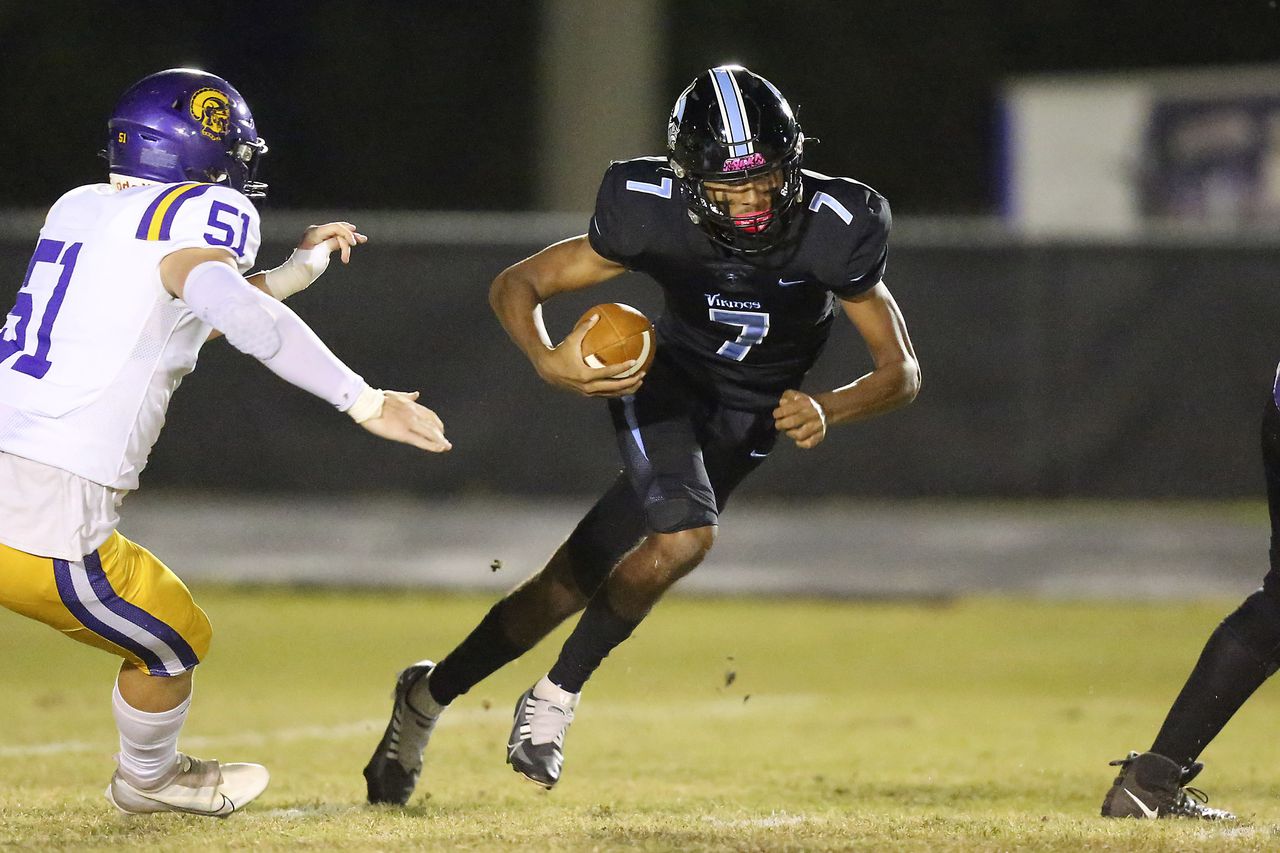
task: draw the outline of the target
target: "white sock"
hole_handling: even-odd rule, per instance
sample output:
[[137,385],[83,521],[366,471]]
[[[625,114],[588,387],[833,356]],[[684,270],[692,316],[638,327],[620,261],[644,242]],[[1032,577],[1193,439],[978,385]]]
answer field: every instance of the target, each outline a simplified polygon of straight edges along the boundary
[[569,692],[553,682],[545,675],[535,685],[532,691],[534,698],[550,701],[570,710],[575,709],[582,694]]
[[400,730],[395,757],[406,770],[411,772],[421,767],[422,755],[433,730],[437,719],[446,707],[438,702],[430,695],[427,676],[418,679],[406,694],[408,713],[404,714],[400,722]]
[[433,718],[439,716],[446,707],[434,699],[429,690],[428,683],[429,675],[419,678],[408,691],[406,698],[412,710],[425,717]]
[[145,712],[132,707],[122,697],[117,683],[113,691],[113,713],[119,734],[120,751],[117,756],[119,771],[128,783],[143,789],[153,788],[171,772],[178,762],[176,743],[190,706],[190,696],[174,709],[157,713]]

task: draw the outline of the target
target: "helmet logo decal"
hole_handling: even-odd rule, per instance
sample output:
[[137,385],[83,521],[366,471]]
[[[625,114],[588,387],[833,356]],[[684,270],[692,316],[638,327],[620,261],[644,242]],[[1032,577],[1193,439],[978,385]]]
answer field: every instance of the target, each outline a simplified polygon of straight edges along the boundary
[[193,94],[189,108],[191,116],[201,124],[201,135],[215,141],[220,141],[230,131],[231,115],[230,98],[226,93],[213,88],[203,88]]
[[720,111],[724,136],[724,143],[729,146],[731,157],[744,157],[755,152],[752,142],[753,134],[748,126],[747,113],[740,88],[733,72],[737,68],[733,66],[722,66],[710,70]]
[[723,164],[722,170],[726,172],[747,170],[756,167],[766,165],[766,159],[760,152],[755,152],[744,157],[735,157],[725,160]]

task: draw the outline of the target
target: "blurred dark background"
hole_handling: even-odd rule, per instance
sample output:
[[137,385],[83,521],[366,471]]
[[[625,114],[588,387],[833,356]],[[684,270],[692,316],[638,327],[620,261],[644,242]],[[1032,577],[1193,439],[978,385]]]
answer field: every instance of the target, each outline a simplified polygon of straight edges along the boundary
[[[813,454],[785,447],[742,489],[746,495],[1228,497],[1260,495],[1256,425],[1280,351],[1279,242],[1220,233],[1213,239],[1039,239],[996,222],[1003,165],[1002,86],[1022,74],[1221,69],[1280,63],[1280,15],[1273,0],[1224,3],[971,0],[933,3],[767,2],[384,2],[24,3],[0,0],[0,77],[5,91],[0,190],[0,272],[16,291],[44,208],[71,186],[101,180],[105,121],[119,93],[148,72],[179,65],[199,66],[228,78],[247,98],[270,145],[261,265],[277,264],[307,221],[351,215],[374,237],[349,269],[336,269],[291,303],[337,351],[376,385],[419,389],[445,419],[457,449],[440,459],[379,443],[219,342],[208,347],[176,398],[143,484],[234,491],[396,491],[427,495],[590,494],[609,481],[617,463],[604,406],[543,386],[488,312],[485,290],[496,272],[547,243],[585,230],[592,187],[610,159],[660,152],[670,103],[691,78],[710,65],[737,60],[774,80],[797,108],[806,132],[823,140],[807,150],[808,167],[865,180],[892,200],[896,223],[888,282],[903,308],[924,368],[925,390],[913,407],[863,425],[839,429]],[[634,275],[547,307],[552,334],[562,334],[592,302],[618,299],[657,313],[657,288]],[[860,341],[845,327],[805,386],[817,391],[850,381],[869,366]]]
[[[64,186],[97,180],[105,120],[120,92],[148,72],[178,65],[198,66],[229,79],[249,101],[273,150],[265,165],[275,206],[466,210],[531,210],[540,207],[533,165],[543,155],[539,132],[540,87],[547,83],[550,45],[586,50],[601,39],[589,32],[556,39],[547,30],[546,2],[420,2],[297,0],[115,3],[0,1],[0,77],[5,89],[4,179],[0,184],[0,206],[47,206]],[[812,169],[858,177],[886,192],[899,213],[973,214],[993,211],[998,89],[1009,76],[1031,73],[1198,67],[1280,60],[1280,15],[1273,0],[1130,0],[1121,4],[1099,0],[941,0],[929,3],[765,2],[761,0],[580,2],[583,11],[607,7],[617,40],[645,37],[657,55],[656,93],[616,89],[610,102],[579,102],[579,110],[551,119],[570,126],[606,123],[641,95],[661,106],[648,120],[652,134],[614,157],[660,152],[667,110],[685,84],[707,66],[736,60],[772,79],[796,106],[807,132],[823,140],[808,153]],[[651,32],[639,32],[633,18],[641,8],[658,19]]]

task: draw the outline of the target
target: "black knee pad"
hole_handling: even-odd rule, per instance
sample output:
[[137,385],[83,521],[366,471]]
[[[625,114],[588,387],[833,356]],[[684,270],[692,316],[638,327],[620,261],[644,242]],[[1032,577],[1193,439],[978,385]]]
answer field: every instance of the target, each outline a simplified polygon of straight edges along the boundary
[[661,500],[647,506],[645,512],[649,528],[655,532],[664,533],[673,533],[685,530],[715,525],[718,519],[717,513],[703,502],[686,497],[674,497]]
[[1280,661],[1280,601],[1267,586],[1251,594],[1236,610],[1224,619],[1223,624],[1236,635],[1243,644],[1256,654],[1272,672]]

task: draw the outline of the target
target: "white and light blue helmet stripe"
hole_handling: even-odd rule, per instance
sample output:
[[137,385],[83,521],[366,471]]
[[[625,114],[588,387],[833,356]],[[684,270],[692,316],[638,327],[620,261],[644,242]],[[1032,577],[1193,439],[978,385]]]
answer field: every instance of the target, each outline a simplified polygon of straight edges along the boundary
[[719,66],[710,70],[726,137],[724,141],[730,146],[730,154],[734,157],[741,157],[754,153],[753,137],[741,92],[733,72],[741,66]]

